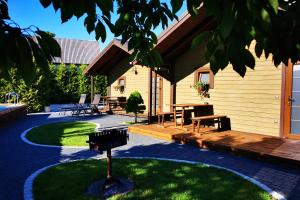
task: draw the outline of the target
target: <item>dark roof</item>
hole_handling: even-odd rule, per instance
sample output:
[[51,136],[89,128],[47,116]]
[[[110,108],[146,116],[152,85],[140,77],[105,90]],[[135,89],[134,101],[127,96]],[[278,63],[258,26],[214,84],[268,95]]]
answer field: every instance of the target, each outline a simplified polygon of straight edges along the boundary
[[206,30],[208,30],[215,26],[215,22],[210,18],[205,17],[205,9],[202,7],[199,8],[199,13],[197,17],[193,17],[187,12],[177,21],[169,27],[169,28],[162,32],[158,38],[158,42],[154,49],[160,52],[165,62],[171,61],[179,55],[188,49],[189,49],[192,41],[198,34]]
[[[203,31],[208,29],[214,26],[214,22],[209,18],[205,18],[205,10],[202,5],[199,9],[199,14],[197,17],[193,17],[187,12],[177,21],[172,24],[172,25],[162,32],[158,38],[158,42],[154,49],[160,52],[166,62],[168,62],[185,51],[189,48],[193,38],[198,34]],[[120,41],[115,39],[94,59],[85,71],[85,74],[89,74],[93,75],[97,73],[104,74],[119,61],[122,59],[121,55],[128,55],[132,54],[128,50],[126,45],[122,45]]]
[[101,74],[105,74],[107,69],[109,69],[121,60],[121,59],[125,57],[123,56],[130,55],[130,52],[128,50],[127,43],[123,45],[122,45],[120,40],[116,39],[113,39],[98,55],[94,57],[94,58],[89,65],[84,71],[85,74],[95,75],[96,73]]
[[58,57],[54,58],[53,63],[77,64],[89,64],[92,60],[100,51],[100,47],[98,42],[96,41],[91,41],[74,39],[62,38],[55,38],[60,45],[61,47],[61,58]]

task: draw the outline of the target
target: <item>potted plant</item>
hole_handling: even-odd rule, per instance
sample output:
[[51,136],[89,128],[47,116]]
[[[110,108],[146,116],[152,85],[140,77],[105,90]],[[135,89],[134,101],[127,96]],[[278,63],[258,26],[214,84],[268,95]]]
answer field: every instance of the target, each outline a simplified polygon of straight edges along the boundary
[[123,93],[125,89],[125,86],[123,85],[117,85],[113,87],[115,88],[114,89],[117,91],[121,91],[119,92]]
[[205,82],[199,81],[194,85],[194,90],[195,88],[198,92],[198,94],[202,97],[210,98],[209,97],[209,92],[208,94],[209,88],[209,84]]

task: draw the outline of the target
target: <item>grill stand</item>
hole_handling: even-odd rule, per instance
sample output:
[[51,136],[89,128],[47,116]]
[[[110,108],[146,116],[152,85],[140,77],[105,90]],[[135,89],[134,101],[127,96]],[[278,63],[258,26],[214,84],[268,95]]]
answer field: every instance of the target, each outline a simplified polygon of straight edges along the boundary
[[105,192],[105,190],[109,190],[112,187],[117,187],[122,186],[122,182],[119,180],[115,178],[113,178],[112,173],[112,162],[111,149],[108,149],[107,152],[107,176],[101,189],[103,192],[104,194]]
[[89,134],[89,141],[86,142],[89,143],[90,150],[97,150],[101,154],[106,150],[107,158],[106,157],[107,164],[107,173],[106,178],[96,181],[90,185],[85,195],[95,196],[105,198],[105,199],[117,194],[124,194],[132,190],[134,186],[133,182],[126,178],[114,178],[112,172],[113,172],[112,167],[112,156],[111,149],[117,147],[126,145],[130,135],[127,134],[127,128],[123,127],[112,127],[110,128],[100,129],[96,130],[96,132]]

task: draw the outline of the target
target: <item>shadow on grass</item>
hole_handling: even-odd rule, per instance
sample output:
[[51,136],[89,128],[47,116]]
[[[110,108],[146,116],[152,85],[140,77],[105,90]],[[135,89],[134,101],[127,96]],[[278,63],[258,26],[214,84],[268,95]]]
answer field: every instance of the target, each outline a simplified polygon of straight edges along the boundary
[[[194,165],[164,161],[152,160],[122,159],[114,159],[113,164],[114,175],[117,177],[127,177],[134,181],[135,186],[134,190],[127,194],[122,196],[116,196],[111,199],[180,199],[184,200],[199,199],[254,199],[271,199],[268,194],[250,183],[233,174],[217,169],[205,167],[202,165]],[[35,183],[35,199],[89,199],[94,199],[84,196],[83,194],[87,187],[94,181],[105,177],[106,169],[106,165],[105,160],[85,160],[66,164],[55,167],[47,171],[43,174],[39,176]]]

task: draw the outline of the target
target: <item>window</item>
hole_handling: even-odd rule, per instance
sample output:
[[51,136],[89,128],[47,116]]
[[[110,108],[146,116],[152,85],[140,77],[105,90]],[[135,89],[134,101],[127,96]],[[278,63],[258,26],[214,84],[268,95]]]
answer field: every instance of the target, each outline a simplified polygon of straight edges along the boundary
[[118,84],[120,87],[124,87],[125,89],[125,77],[120,77],[118,80]]
[[118,85],[116,86],[116,90],[119,90],[121,92],[119,93],[124,93],[125,89],[125,87],[126,81],[125,76],[123,76],[119,78],[118,81]]
[[194,84],[195,84],[200,81],[204,83],[205,83],[209,84],[209,88],[212,89],[214,88],[214,76],[211,70],[207,67],[203,68],[203,67],[195,71],[195,80]]

